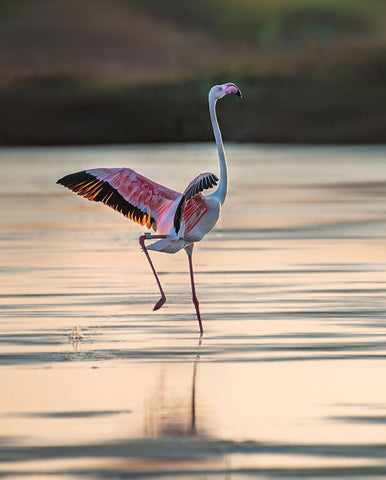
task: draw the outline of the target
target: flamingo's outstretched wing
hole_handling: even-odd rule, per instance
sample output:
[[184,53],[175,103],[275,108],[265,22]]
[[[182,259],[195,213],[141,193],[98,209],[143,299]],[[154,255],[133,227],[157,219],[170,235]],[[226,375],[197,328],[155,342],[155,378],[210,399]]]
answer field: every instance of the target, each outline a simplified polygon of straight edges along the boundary
[[140,224],[156,230],[158,218],[181,194],[159,184],[147,178],[128,168],[97,168],[74,173],[60,179],[56,182],[61,184],[91,201],[101,202],[118,211],[128,218]]
[[184,215],[185,205],[195,201],[194,197],[199,194],[200,198],[198,203],[202,203],[203,198],[200,192],[206,189],[212,188],[217,185],[218,177],[214,174],[209,172],[205,172],[196,177],[187,187],[184,192],[182,197],[178,205],[174,218],[174,225],[176,233],[178,233],[180,229],[182,216]]

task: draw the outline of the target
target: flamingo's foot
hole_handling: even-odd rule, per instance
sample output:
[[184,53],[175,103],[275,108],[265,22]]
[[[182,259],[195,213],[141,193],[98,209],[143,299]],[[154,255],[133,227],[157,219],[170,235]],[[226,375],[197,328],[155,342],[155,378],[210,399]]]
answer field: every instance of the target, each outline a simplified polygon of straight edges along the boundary
[[153,310],[154,311],[158,310],[159,309],[163,306],[166,301],[166,296],[162,296],[158,302],[154,305]]

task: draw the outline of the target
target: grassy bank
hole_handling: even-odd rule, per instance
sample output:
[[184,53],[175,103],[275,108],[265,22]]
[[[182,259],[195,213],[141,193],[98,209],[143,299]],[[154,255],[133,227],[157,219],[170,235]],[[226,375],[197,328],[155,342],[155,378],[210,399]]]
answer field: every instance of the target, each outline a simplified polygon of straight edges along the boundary
[[211,140],[212,136],[207,109],[207,91],[212,84],[231,80],[238,83],[244,94],[242,101],[235,97],[229,98],[219,105],[219,119],[226,139],[242,142],[351,143],[380,143],[386,141],[386,88],[382,81],[385,69],[381,54],[358,66],[347,65],[344,72],[333,68],[317,72],[311,66],[306,73],[287,75],[247,75],[243,77],[227,74],[197,79],[137,84],[107,81],[98,78],[65,76],[26,78],[3,86],[0,92],[0,109],[7,114],[0,116],[0,145],[28,145],[139,142],[178,142]]
[[342,0],[338,3],[331,0],[198,0],[194,2],[143,0],[21,0],[0,2],[0,145],[37,145],[97,143],[203,141],[213,139],[207,112],[207,92],[212,84],[228,81],[236,81],[245,94],[244,102],[232,97],[220,106],[219,114],[225,138],[242,142],[361,143],[386,142],[385,30],[386,18],[381,1]]

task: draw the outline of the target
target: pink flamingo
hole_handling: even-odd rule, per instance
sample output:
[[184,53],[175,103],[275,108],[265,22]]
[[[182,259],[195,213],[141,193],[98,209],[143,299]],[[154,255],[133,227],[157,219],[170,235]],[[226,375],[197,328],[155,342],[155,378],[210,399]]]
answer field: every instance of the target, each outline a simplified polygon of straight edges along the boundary
[[[91,201],[101,202],[111,207],[141,225],[154,230],[156,234],[146,233],[139,237],[139,242],[150,264],[161,294],[161,297],[152,310],[158,310],[167,300],[158,276],[148,252],[150,250],[171,253],[175,253],[184,248],[188,256],[193,302],[195,307],[201,335],[204,334],[198,300],[196,295],[192,259],[194,243],[200,241],[217,223],[227,192],[227,165],[222,138],[216,115],[216,102],[227,94],[242,95],[238,87],[232,83],[225,84],[213,86],[209,92],[209,111],[218,152],[220,168],[220,179],[217,191],[205,197],[201,192],[217,185],[219,179],[215,174],[207,172],[199,175],[190,183],[182,194],[161,185],[143,176],[128,168],[97,168],[70,174],[57,181],[59,183]],[[158,240],[146,248],[145,240]]]

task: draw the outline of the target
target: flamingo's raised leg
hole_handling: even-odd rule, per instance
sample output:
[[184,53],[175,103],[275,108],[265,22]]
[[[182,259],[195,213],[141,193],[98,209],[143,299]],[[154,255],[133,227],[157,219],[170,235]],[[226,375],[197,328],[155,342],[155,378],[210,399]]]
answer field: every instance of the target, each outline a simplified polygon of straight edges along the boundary
[[139,237],[139,243],[149,262],[154,275],[161,294],[160,300],[154,305],[153,310],[154,311],[159,309],[163,306],[166,301],[166,296],[161,285],[160,281],[145,244],[145,240],[150,240],[155,239],[166,238],[166,235],[152,235],[148,233]]
[[200,311],[199,306],[199,302],[197,298],[195,289],[194,276],[192,260],[193,244],[192,244],[185,248],[185,250],[188,256],[190,273],[191,284],[192,292],[192,300],[195,307],[198,321],[199,325],[200,333],[201,336],[203,333],[203,329]]

